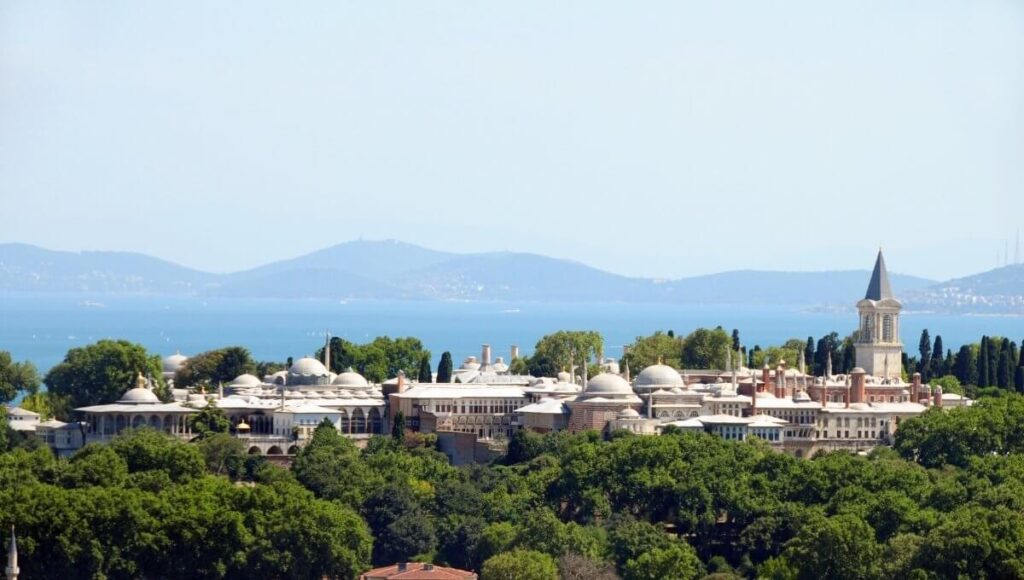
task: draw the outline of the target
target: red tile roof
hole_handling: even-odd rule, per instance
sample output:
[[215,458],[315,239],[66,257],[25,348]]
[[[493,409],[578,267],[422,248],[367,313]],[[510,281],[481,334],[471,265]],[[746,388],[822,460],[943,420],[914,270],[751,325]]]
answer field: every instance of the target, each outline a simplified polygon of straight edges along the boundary
[[[400,564],[396,564],[371,570],[362,574],[359,580],[476,580],[477,576],[475,573],[458,569],[415,562],[405,563],[405,570],[400,572],[399,568]],[[426,566],[433,566],[429,569],[425,569]]]

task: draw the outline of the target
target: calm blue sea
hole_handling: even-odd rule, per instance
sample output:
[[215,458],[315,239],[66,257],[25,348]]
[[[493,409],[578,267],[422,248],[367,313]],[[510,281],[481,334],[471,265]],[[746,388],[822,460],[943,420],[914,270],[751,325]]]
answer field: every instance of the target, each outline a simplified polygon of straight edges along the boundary
[[[857,325],[855,312],[808,312],[795,307],[752,307],[595,303],[553,304],[474,302],[355,302],[157,298],[151,297],[97,297],[90,299],[48,295],[0,297],[0,350],[10,350],[16,360],[32,360],[43,372],[60,361],[68,349],[104,338],[123,338],[140,343],[163,356],[179,350],[187,355],[226,345],[245,345],[258,360],[278,360],[310,354],[322,344],[324,330],[359,343],[380,335],[419,337],[433,353],[435,366],[441,351],[450,350],[457,362],[467,355],[479,355],[481,343],[491,343],[495,355],[508,357],[509,345],[518,344],[527,355],[540,336],[561,329],[597,329],[605,336],[607,356],[621,356],[623,344],[659,329],[684,334],[699,326],[739,328],[744,344],[777,345],[792,337],[820,336],[834,330],[845,336]],[[984,317],[904,313],[903,339],[908,351],[915,353],[922,328],[941,334],[948,349],[977,339],[983,334],[1008,336],[1019,341],[1024,335],[1024,317]]]

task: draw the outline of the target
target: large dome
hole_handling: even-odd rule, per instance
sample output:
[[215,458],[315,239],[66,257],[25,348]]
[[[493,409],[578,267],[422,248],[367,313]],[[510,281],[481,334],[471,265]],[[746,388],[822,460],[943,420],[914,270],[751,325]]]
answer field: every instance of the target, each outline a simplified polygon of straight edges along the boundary
[[619,375],[608,373],[601,373],[590,379],[586,386],[585,393],[588,395],[616,395],[633,394],[633,390],[627,381]]
[[251,374],[246,373],[235,378],[229,385],[232,387],[249,387],[260,386],[262,383],[259,378]]
[[288,372],[290,375],[307,376],[327,376],[328,372],[325,366],[319,361],[310,357],[303,357],[293,363]]
[[367,380],[363,376],[356,372],[352,368],[348,368],[342,373],[337,376],[331,384],[335,386],[350,387],[368,387],[369,385]]
[[684,383],[680,374],[677,370],[667,365],[661,364],[657,364],[644,368],[637,376],[635,382],[637,386],[650,387],[670,387],[683,386]]
[[150,390],[144,387],[134,387],[125,393],[118,402],[122,404],[137,404],[160,403],[159,398]]
[[181,368],[188,359],[186,356],[177,353],[164,358],[162,361],[163,372],[168,373],[174,373]]

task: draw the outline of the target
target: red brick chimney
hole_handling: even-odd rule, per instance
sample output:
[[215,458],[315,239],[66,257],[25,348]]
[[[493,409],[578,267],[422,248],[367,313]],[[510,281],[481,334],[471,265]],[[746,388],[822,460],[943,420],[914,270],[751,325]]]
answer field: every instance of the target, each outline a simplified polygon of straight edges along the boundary
[[866,402],[866,373],[863,368],[858,367],[851,370],[851,396],[852,402],[856,402],[861,403]]
[[915,403],[920,402],[921,397],[920,393],[922,385],[922,378],[920,372],[915,372],[912,377],[911,394],[910,401]]
[[786,384],[784,362],[783,360],[776,368],[775,383],[775,393],[778,398],[786,398]]
[[933,404],[938,407],[942,408],[942,397],[943,391],[941,385],[936,385],[933,389]]

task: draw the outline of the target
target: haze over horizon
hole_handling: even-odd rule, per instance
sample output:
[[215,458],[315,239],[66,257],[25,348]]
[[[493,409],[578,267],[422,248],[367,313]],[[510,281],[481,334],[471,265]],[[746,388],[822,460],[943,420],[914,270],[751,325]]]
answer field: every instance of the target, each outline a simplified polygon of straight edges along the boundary
[[485,5],[322,4],[304,9],[249,2],[244,9],[192,2],[147,5],[10,2],[0,5],[0,202],[6,210],[0,242],[23,242],[60,250],[133,250],[204,271],[233,272],[355,239],[397,239],[434,249],[464,253],[511,250],[573,260],[629,276],[675,278],[741,269],[805,271],[869,269],[880,245],[892,271],[942,280],[990,269],[1008,240],[1011,261],[1024,204],[1024,4],[998,2],[917,2],[869,6],[796,2],[782,8],[754,2],[632,6],[597,3]]

